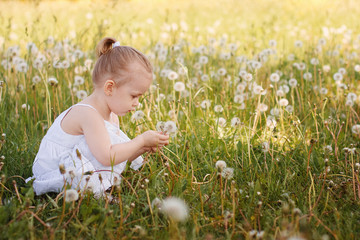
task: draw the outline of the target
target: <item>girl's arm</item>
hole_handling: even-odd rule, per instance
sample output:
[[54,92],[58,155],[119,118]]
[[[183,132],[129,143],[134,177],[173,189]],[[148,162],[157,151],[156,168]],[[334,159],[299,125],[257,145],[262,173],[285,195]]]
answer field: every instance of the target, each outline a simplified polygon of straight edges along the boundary
[[168,144],[169,137],[154,131],[148,131],[136,137],[129,142],[112,145],[102,117],[96,112],[83,108],[79,108],[76,114],[79,121],[80,126],[90,150],[95,157],[102,165],[107,166],[115,165],[132,158],[138,154],[143,148],[154,147]]

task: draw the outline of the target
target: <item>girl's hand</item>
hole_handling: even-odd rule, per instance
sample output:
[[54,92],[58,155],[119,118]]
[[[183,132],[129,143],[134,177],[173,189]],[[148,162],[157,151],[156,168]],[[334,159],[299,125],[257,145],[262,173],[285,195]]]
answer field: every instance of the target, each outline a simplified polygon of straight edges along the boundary
[[143,145],[143,147],[148,148],[152,148],[150,149],[155,150],[169,144],[169,135],[167,135],[160,133],[156,131],[149,130],[138,136],[142,141]]
[[158,147],[144,147],[143,149],[144,153],[147,152],[154,153],[162,149],[163,147],[164,146],[160,146]]

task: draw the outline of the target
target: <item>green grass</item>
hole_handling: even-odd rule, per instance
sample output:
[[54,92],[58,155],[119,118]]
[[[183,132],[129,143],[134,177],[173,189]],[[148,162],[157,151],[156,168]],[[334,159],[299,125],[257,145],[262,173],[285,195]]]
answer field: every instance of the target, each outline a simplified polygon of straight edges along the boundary
[[[0,8],[8,10],[0,12],[0,60],[13,61],[7,54],[9,47],[17,45],[21,48],[19,56],[29,64],[27,73],[18,72],[15,65],[7,69],[0,65],[0,133],[6,133],[0,144],[0,155],[2,159],[0,194],[0,239],[74,238],[85,239],[169,239],[250,239],[251,230],[264,231],[263,239],[286,239],[296,236],[306,239],[359,239],[360,213],[359,209],[360,193],[359,170],[359,134],[352,133],[351,128],[360,122],[359,96],[351,107],[345,104],[349,92],[360,96],[360,72],[355,72],[355,65],[359,64],[360,27],[357,20],[360,10],[356,1],[264,1],[153,1],[70,2],[0,2]],[[158,121],[174,120],[178,129],[169,146],[160,153],[144,156],[148,161],[140,171],[124,170],[122,185],[112,191],[121,201],[111,205],[106,198],[96,199],[90,194],[80,194],[79,200],[71,203],[64,202],[62,194],[50,193],[35,197],[30,183],[25,184],[24,179],[32,175],[31,167],[42,138],[57,115],[78,101],[76,91],[82,89],[91,94],[91,70],[77,74],[77,66],[84,66],[86,59],[95,60],[94,47],[103,36],[115,36],[122,44],[133,46],[153,57],[156,90],[142,99],[142,110],[146,115],[145,119],[132,123],[129,116],[120,118],[121,128],[131,138],[148,129],[154,129]],[[259,70],[245,69],[253,75],[253,80],[268,92],[264,95],[253,95],[247,87],[244,110],[235,100],[238,72],[247,65],[236,60],[237,56],[246,56],[248,60],[258,58],[261,51],[271,48],[268,42],[276,39],[275,54],[270,55]],[[187,221],[176,224],[156,209],[150,210],[149,204],[154,198],[164,199],[170,195],[184,199],[190,209]],[[294,108],[293,113],[285,110],[276,118],[277,126],[273,129],[268,128],[266,122],[272,108],[278,106],[280,98],[286,98]],[[33,67],[34,57],[26,48],[27,42],[34,42],[47,61],[41,71]],[[57,69],[52,66],[56,59],[63,61],[77,49],[83,51],[85,56],[75,59],[67,69]],[[214,163],[223,159],[234,171],[233,179],[222,178]],[[180,72],[185,66],[188,72],[174,81],[161,77],[163,68]],[[282,97],[276,95],[276,91],[294,77],[299,84]],[[336,85],[333,76],[341,67],[346,70],[342,81],[348,88],[342,89]],[[188,95],[174,91],[173,84],[178,81],[185,83]],[[270,83],[270,74],[280,70],[283,74],[278,83]],[[85,83],[73,89],[76,74],[85,77]],[[157,46],[160,41],[168,53],[165,59],[161,59]],[[213,53],[192,51],[201,46],[214,47]],[[52,52],[59,43],[67,47],[56,56]],[[320,37],[326,40],[321,52],[315,51]],[[206,65],[197,66],[200,56],[207,56],[209,61]],[[268,111],[260,113],[257,109],[259,102],[268,105]],[[211,100],[211,105],[207,110],[199,107],[204,100]],[[299,70],[292,64],[302,62],[307,65],[304,71]],[[231,119],[237,116],[241,122],[238,126],[231,126]],[[46,81],[52,75],[59,83],[53,86]],[[228,48],[230,43],[236,43],[239,48],[231,53]],[[214,112],[214,105],[222,105],[224,112]],[[269,142],[269,151],[262,152],[263,142]],[[295,40],[303,41],[303,48],[294,47]],[[304,79],[304,72],[312,73],[312,81]],[[226,68],[226,76],[218,75],[219,68]],[[218,117],[226,118],[226,125],[220,126]],[[35,84],[31,80],[37,74],[42,80]],[[347,153],[343,148],[357,148],[354,153]],[[203,82],[200,77],[206,73],[210,81]],[[315,66],[309,62],[316,57],[320,63]],[[223,53],[230,53],[230,59],[222,59]],[[160,94],[166,95],[164,100],[156,102]],[[330,72],[323,71],[324,65],[330,65]],[[327,35],[323,27],[336,32]],[[54,36],[54,44],[47,41],[49,36]],[[321,87],[329,91],[325,94],[320,94]],[[172,117],[167,113],[171,110],[176,111]],[[217,42],[212,45],[209,38],[214,38]],[[332,151],[324,150],[327,145],[332,147]],[[30,109],[22,108],[22,104],[28,104]],[[87,13],[93,14],[91,20],[86,17]],[[294,60],[289,60],[289,54],[294,54]]]

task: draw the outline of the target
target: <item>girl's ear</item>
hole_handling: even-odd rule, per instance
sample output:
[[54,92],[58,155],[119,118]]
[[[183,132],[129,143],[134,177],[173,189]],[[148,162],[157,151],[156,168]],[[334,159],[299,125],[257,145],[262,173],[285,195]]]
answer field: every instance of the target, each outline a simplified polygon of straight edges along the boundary
[[112,80],[106,80],[105,84],[104,85],[104,92],[106,96],[112,96],[114,89],[116,86],[115,82]]

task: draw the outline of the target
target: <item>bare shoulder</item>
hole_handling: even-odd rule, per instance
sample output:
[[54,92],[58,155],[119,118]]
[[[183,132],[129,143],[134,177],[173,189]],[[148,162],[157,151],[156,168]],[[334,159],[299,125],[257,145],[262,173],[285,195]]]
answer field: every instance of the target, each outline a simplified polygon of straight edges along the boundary
[[64,117],[61,122],[61,128],[67,133],[73,135],[80,135],[84,134],[83,130],[85,126],[86,127],[88,128],[92,126],[97,126],[97,125],[102,123],[103,125],[103,120],[96,110],[93,109],[89,107],[83,106],[73,106],[69,111]]
[[111,121],[115,126],[119,127],[120,123],[119,125],[119,118],[116,114],[112,112],[111,115]]

